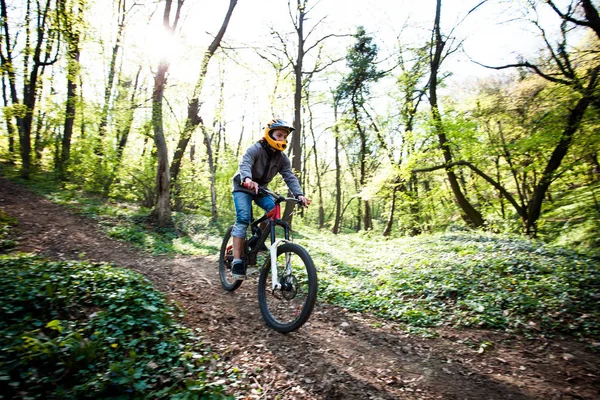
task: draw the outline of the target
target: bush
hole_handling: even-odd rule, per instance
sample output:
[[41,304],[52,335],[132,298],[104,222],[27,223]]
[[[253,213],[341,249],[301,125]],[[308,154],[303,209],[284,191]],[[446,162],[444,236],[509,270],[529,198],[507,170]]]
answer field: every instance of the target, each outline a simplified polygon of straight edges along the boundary
[[3,283],[0,287],[0,393],[7,398],[107,398],[112,397],[141,398],[223,398],[221,387],[210,382],[222,372],[206,370],[206,362],[214,358],[193,333],[176,322],[175,316],[179,311],[171,304],[142,277],[133,272],[103,264],[91,264],[83,262],[51,262],[28,255],[0,256],[0,272]]

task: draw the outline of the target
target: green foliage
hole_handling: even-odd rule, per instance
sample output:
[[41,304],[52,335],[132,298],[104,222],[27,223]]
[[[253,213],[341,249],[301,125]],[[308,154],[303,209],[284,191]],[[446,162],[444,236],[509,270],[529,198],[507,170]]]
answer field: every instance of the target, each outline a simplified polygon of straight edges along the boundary
[[14,247],[16,243],[11,237],[11,227],[16,225],[17,221],[5,213],[4,210],[0,209],[0,252],[10,249]]
[[582,249],[600,249],[600,184],[596,183],[592,185],[574,188],[570,191],[556,197],[553,202],[549,202],[545,215],[544,223],[540,227],[540,235],[547,241],[560,245]]
[[[296,216],[294,226],[302,235],[296,234],[294,239],[308,249],[319,267],[320,299],[355,310],[369,312],[406,323],[408,331],[429,334],[429,328],[445,325],[457,327],[480,327],[513,331],[550,334],[558,332],[587,337],[600,337],[600,312],[597,300],[600,296],[599,257],[593,253],[577,252],[525,239],[486,233],[460,233],[462,224],[446,222],[446,226],[454,227],[444,234],[381,240],[378,231],[333,236],[302,225],[308,221]],[[139,208],[113,201],[105,202],[93,197],[82,197],[81,193],[64,191],[51,193],[52,199],[98,220],[114,238],[131,241],[152,253],[217,254],[223,228],[211,223],[209,217],[179,213],[175,213],[176,231],[160,231],[147,224],[144,213]],[[557,198],[554,203],[559,211],[577,215],[577,208],[570,209],[573,199]],[[592,194],[582,189],[573,191],[572,195],[591,208],[595,207]]]
[[383,317],[404,322],[414,327],[432,327],[444,325],[459,327],[479,327],[526,332],[559,332],[588,337],[600,338],[600,257],[545,245],[539,242],[496,235],[456,233],[381,241],[349,235],[340,235],[334,239],[323,235],[299,240],[308,247],[319,268],[320,294],[323,299],[353,310],[371,312]]
[[133,157],[129,157],[127,160],[123,160],[122,164],[119,169],[111,186],[109,195],[113,198],[136,203],[148,208],[154,207],[156,192],[155,186],[156,184],[156,164],[154,158],[141,159],[135,162],[130,162]]
[[73,189],[65,189],[61,190],[51,181],[36,181],[34,185],[30,185],[37,193],[45,196],[57,204],[63,205],[80,214],[97,221],[100,226],[110,237],[129,242],[142,249],[154,255],[171,255],[175,254],[204,255],[216,253],[220,245],[221,237],[225,229],[212,223],[209,218],[198,214],[174,213],[173,217],[175,225],[173,229],[159,229],[147,221],[150,210],[127,203],[95,196]]
[[4,108],[2,110],[4,115],[8,118],[13,117],[17,117],[24,118],[27,113],[27,106],[22,104],[14,104],[14,105],[2,107]]
[[[206,255],[217,252],[220,244],[220,238],[214,230],[214,226],[209,228],[208,222],[205,218],[176,214],[175,219],[176,227],[183,227],[186,231],[171,229],[158,229],[148,225],[131,220],[127,221],[121,221],[117,224],[112,224],[106,228],[109,236],[118,239],[129,242],[142,249],[152,253],[153,255],[170,254]],[[202,226],[206,229],[199,231],[198,226]],[[213,230],[213,234],[209,233]]]
[[50,262],[28,255],[0,257],[0,271],[3,283],[0,289],[0,392],[9,398],[17,395],[24,398],[218,398],[224,397],[220,386],[211,383],[221,371],[207,372],[206,363],[214,358],[193,333],[176,322],[175,317],[180,311],[171,304],[142,277],[134,272],[101,264],[66,262]]
[[[476,87],[471,101],[458,101],[452,107],[445,122],[451,139],[455,158],[469,161],[497,182],[513,197],[515,206],[495,188],[467,168],[460,168],[461,180],[472,203],[477,205],[492,228],[501,231],[516,231],[519,227],[523,230],[525,221],[519,221],[525,213],[518,215],[517,208],[531,211],[532,195],[539,187],[540,181],[548,166],[548,162],[562,137],[570,114],[580,96],[569,87],[552,83],[532,73],[524,73],[519,76],[511,75],[482,82]],[[553,198],[567,198],[575,205],[582,202],[569,194],[573,189],[590,183],[590,172],[597,164],[597,154],[600,149],[597,132],[598,111],[591,107],[584,116],[578,131],[570,143],[570,148],[554,175],[550,189],[544,197],[542,214],[538,221],[527,221],[532,229],[536,224],[543,237],[551,238],[558,234],[567,239],[561,243],[578,242],[568,238],[592,229],[596,223],[592,222],[579,233],[569,234],[568,230],[561,231],[562,225],[554,222],[563,218],[551,214],[554,207]],[[597,212],[591,207],[576,207],[582,213],[578,217],[589,221],[597,218]],[[593,240],[587,240],[590,247],[597,246]]]
[[373,43],[373,37],[368,36],[363,26],[359,26],[354,36],[355,42],[353,46],[349,48],[346,56],[347,66],[350,70],[348,74],[343,80],[337,88],[336,97],[336,101],[348,100],[361,106],[363,105],[370,92],[370,84],[377,81],[381,76],[381,72],[378,72],[374,61],[376,59],[378,51],[377,45]]

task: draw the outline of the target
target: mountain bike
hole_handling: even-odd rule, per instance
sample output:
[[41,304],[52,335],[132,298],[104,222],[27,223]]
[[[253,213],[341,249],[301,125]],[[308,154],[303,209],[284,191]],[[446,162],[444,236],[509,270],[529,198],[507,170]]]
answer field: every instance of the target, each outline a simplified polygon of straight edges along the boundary
[[[303,247],[291,241],[290,236],[291,226],[281,218],[281,202],[295,202],[297,206],[303,204],[295,198],[287,198],[261,187],[258,194],[262,196],[272,196],[275,201],[275,208],[255,221],[253,217],[250,225],[252,237],[245,241],[242,258],[247,263],[247,276],[259,270],[258,289],[259,308],[267,325],[278,332],[286,333],[298,330],[308,319],[315,305],[318,284],[316,271],[312,258]],[[225,234],[220,251],[219,271],[222,287],[226,290],[232,292],[239,288],[243,281],[234,279],[231,273],[233,257],[232,225]],[[283,238],[276,238],[276,227],[283,227]],[[266,247],[266,241],[270,235],[270,246]]]

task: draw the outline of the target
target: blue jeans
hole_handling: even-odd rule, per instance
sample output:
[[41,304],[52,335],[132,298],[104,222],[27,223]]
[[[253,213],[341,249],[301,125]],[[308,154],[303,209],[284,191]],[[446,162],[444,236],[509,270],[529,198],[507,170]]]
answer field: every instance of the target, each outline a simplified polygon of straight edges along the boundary
[[267,212],[272,210],[275,206],[275,200],[270,196],[257,196],[243,192],[233,192],[233,199],[236,212],[236,221],[233,227],[232,236],[245,239],[248,226],[251,222],[252,212],[252,200],[254,200],[257,205]]

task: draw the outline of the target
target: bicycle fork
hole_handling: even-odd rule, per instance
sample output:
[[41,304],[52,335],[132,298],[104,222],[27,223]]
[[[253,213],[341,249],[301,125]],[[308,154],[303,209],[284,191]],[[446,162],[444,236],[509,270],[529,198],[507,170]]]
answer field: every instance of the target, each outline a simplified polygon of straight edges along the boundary
[[[271,266],[272,286],[272,290],[281,290],[282,286],[278,279],[277,266],[277,248],[280,244],[285,243],[289,243],[290,241],[286,239],[278,239],[273,243],[271,245],[270,250]],[[285,276],[291,275],[291,264],[290,255],[286,253],[285,258]]]

